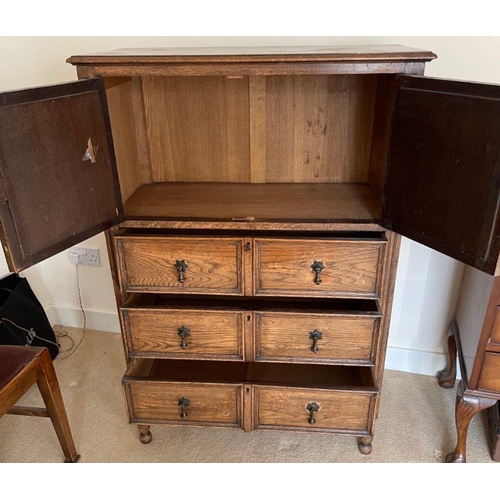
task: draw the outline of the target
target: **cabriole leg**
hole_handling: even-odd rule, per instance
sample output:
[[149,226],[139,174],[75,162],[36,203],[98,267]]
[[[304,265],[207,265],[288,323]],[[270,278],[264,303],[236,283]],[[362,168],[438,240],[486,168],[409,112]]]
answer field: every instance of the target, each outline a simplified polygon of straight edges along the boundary
[[446,369],[438,372],[437,377],[439,386],[448,389],[455,387],[456,377],[457,351],[457,347],[455,334],[456,324],[456,320],[452,320],[448,328],[447,338],[448,350],[448,363]]
[[456,420],[457,438],[457,442],[455,450],[446,456],[446,463],[466,463],[466,444],[468,428],[471,420],[479,412],[492,406],[496,403],[496,399],[483,398],[467,394],[461,382],[458,391],[456,405],[456,412],[455,416]]

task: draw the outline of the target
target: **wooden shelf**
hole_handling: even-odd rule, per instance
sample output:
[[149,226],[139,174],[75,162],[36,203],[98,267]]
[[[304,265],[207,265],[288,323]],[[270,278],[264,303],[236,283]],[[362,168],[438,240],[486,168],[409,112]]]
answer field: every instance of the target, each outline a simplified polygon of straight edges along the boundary
[[[276,184],[222,183],[155,183],[141,186],[125,203],[124,208],[127,221],[216,221],[239,222],[284,222],[351,223],[355,222],[376,223],[379,219],[381,203],[381,192],[378,188],[360,184],[302,184],[296,183]],[[125,223],[125,227],[134,227],[133,223]]]

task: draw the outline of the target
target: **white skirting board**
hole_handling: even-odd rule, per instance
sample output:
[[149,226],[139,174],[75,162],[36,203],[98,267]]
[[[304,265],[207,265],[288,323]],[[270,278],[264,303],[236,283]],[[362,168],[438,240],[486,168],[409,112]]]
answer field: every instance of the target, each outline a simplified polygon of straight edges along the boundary
[[[447,361],[446,355],[442,353],[421,351],[388,346],[385,367],[387,369],[431,376],[436,376],[437,372],[445,368]],[[100,331],[119,333],[120,329],[118,315],[112,312],[91,310],[85,309],[87,328]],[[83,328],[83,316],[81,310],[77,308],[64,307],[58,306],[49,306],[46,312],[52,325],[59,325]],[[457,377],[460,378],[460,372]]]
[[[89,310],[85,308],[86,324],[86,328],[106,332],[120,333],[120,326],[117,313],[106,311]],[[76,308],[56,306],[52,305],[47,308],[46,312],[50,322],[53,325],[59,325],[79,328],[83,328],[83,315],[81,309]]]
[[[438,372],[445,369],[447,365],[447,355],[443,353],[431,352],[404,348],[392,347],[389,345],[387,350],[385,366],[386,369],[406,372],[423,375],[436,376]],[[459,365],[457,361],[457,379],[461,378]]]

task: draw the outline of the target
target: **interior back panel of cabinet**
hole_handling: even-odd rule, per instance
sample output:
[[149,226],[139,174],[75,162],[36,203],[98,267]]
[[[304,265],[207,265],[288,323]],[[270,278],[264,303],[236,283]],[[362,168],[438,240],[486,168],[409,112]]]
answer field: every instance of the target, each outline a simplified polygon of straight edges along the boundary
[[322,183],[329,182],[352,183],[367,183],[370,179],[370,160],[378,77],[374,75],[248,76],[239,78],[213,77],[142,77],[143,99],[150,155],[152,182],[187,182]]
[[150,150],[153,182],[250,182],[249,82],[247,77],[237,78],[215,77],[143,77],[143,95]]
[[323,76],[278,76],[254,77],[261,80],[253,87],[258,89],[260,114],[254,117],[262,123],[252,125],[252,132],[263,134],[258,141],[255,137],[252,144],[259,143],[261,148],[253,158],[253,180],[259,182],[318,182],[367,183],[369,178],[370,154],[377,84],[377,77],[373,75],[327,75]]

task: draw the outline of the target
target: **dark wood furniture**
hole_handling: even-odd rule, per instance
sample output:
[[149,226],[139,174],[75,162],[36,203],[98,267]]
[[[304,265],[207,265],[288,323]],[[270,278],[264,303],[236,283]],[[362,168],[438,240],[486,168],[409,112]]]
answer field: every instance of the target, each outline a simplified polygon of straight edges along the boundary
[[489,432],[490,430],[489,436],[490,450],[493,460],[500,462],[500,412],[499,407],[500,403],[498,401],[492,408],[491,406],[488,416]]
[[[48,349],[39,347],[9,346],[0,346],[0,417],[7,414],[43,417],[49,417],[52,422],[67,462],[76,462],[80,458],[76,451],[58,381]],[[37,384],[45,404],[47,408],[38,408],[14,406],[19,399],[32,387],[35,382]]]
[[470,421],[477,413],[492,407],[490,416],[491,438],[491,456],[495,461],[500,459],[497,442],[498,418],[498,406],[494,407],[500,398],[500,278],[491,276],[467,266],[464,278],[456,316],[450,324],[448,331],[448,349],[449,359],[447,368],[438,375],[439,384],[446,389],[454,387],[456,379],[456,367],[457,357],[460,364],[461,380],[459,384],[456,407],[457,444],[455,450],[447,455],[447,462],[466,462],[466,448],[467,432]]
[[[499,87],[424,78],[424,64],[436,57],[432,52],[398,46],[130,50],[70,57],[81,80],[71,84],[6,93],[0,96],[0,212],[4,250],[13,270],[20,270],[105,228],[127,362],[123,383],[130,421],[138,425],[142,443],[151,441],[150,424],[211,425],[244,429],[283,429],[357,436],[361,453],[370,453],[381,391],[400,235],[404,235],[493,275],[500,248],[497,232],[498,168],[500,117]],[[46,195],[63,190],[62,199]]]

